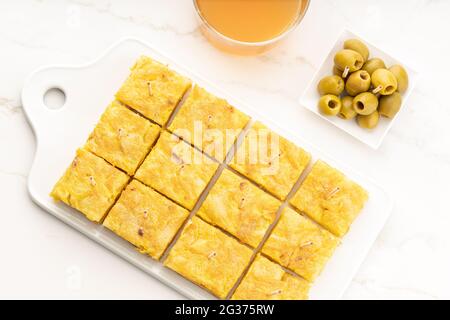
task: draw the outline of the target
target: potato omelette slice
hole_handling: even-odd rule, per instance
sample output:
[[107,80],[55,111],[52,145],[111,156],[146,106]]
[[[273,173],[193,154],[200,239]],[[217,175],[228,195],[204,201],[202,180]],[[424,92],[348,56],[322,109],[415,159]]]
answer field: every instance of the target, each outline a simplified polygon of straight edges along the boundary
[[170,70],[167,66],[146,56],[140,57],[131,70],[131,74],[116,94],[116,98],[123,103],[162,126],[166,124],[174,110],[186,92],[191,86],[191,80],[180,75],[174,71]]
[[260,122],[256,122],[248,132],[244,141],[236,153],[230,164],[231,167],[259,185],[270,193],[274,195],[281,200],[284,200],[295,184],[309,163],[311,158],[310,154],[293,143],[273,132]]
[[130,175],[133,175],[148,153],[150,149],[158,137],[161,129],[158,125],[152,123],[127,108],[118,101],[114,101],[106,110],[86,143],[85,148],[108,161],[110,163],[126,172]]
[[181,107],[178,113],[169,127],[169,130],[209,155],[220,161],[224,160],[228,152],[243,129],[249,121],[249,117],[229,104],[226,100],[217,97],[207,91],[199,86],[195,86]]
[[277,264],[258,254],[255,260],[252,264],[247,273],[233,295],[231,300],[307,300],[310,287],[310,283],[302,278],[289,274]]
[[321,272],[328,260],[332,255],[336,247],[341,241],[336,237],[326,230],[289,208],[286,207],[281,217],[262,249],[263,254],[269,257],[283,266],[295,272],[307,280],[312,282]]
[[100,222],[104,217],[128,182],[130,177],[104,160],[91,153],[85,149],[79,149],[75,158],[70,166],[52,190],[51,195],[56,201],[62,201],[71,207],[81,212],[90,220],[96,222]]
[[290,202],[292,205],[337,236],[342,237],[347,233],[351,225],[362,209],[368,198],[368,194],[361,186],[350,180],[343,174],[326,163],[321,160],[317,161],[297,192]]
[[214,175],[219,165],[179,138],[167,132],[163,132],[160,137],[157,143],[136,173],[135,178],[158,191],[177,203],[190,210],[192,209],[200,196]]
[[252,254],[252,250],[227,235],[218,229],[201,220],[200,218],[194,217],[188,224],[171,250],[167,259],[165,265],[191,281],[203,287],[211,292],[219,298],[225,298],[246,268],[250,261]]
[[280,201],[266,193],[245,179],[228,170],[224,170],[216,183],[210,191],[206,199],[203,203],[197,214],[206,221],[230,233],[244,243],[248,244],[253,247],[257,247],[267,231],[269,227],[274,221],[278,210],[281,205]]
[[159,259],[166,249],[183,223],[189,215],[189,211],[179,206],[152,189],[135,180],[133,180],[124,191],[117,202],[110,211],[103,224],[106,227],[137,247],[139,251],[150,256],[155,259]]

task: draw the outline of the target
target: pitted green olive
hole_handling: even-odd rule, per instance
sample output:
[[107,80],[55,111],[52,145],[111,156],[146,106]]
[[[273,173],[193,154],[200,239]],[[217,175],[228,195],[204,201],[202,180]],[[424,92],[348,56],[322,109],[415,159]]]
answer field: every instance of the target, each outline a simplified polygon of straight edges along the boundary
[[381,59],[377,58],[374,58],[369,60],[363,65],[362,69],[366,71],[371,75],[374,74],[372,73],[378,69],[385,69],[386,67],[385,63]]
[[323,114],[332,116],[336,115],[340,112],[341,106],[341,102],[340,98],[334,95],[325,95],[320,98],[319,103],[319,108],[320,110]]
[[366,92],[369,90],[371,83],[371,78],[368,72],[364,70],[360,70],[353,73],[349,76],[345,85],[346,90],[349,95],[354,96],[358,95],[359,93]]
[[372,113],[377,110],[378,106],[378,101],[377,97],[373,94],[369,92],[365,92],[358,95],[353,99],[353,107],[356,113],[360,115],[368,115]]
[[397,90],[397,86],[398,86],[396,78],[392,72],[386,69],[378,69],[374,71],[371,77],[372,84],[374,88],[373,93],[379,93],[382,95],[389,95],[393,93]]
[[330,94],[338,96],[343,92],[345,85],[344,81],[341,77],[337,76],[327,76],[320,81],[318,85],[318,91],[321,96],[323,95]]
[[395,65],[389,68],[389,70],[393,73],[396,78],[398,84],[397,91],[401,93],[405,93],[408,87],[409,83],[409,79],[408,74],[404,68],[399,65]]
[[358,123],[360,127],[367,129],[372,129],[376,127],[378,125],[379,121],[379,115],[378,111],[376,111],[368,115],[358,115],[357,119],[357,123]]
[[369,50],[367,46],[364,43],[357,39],[349,39],[344,42],[344,49],[349,49],[357,52],[363,57],[364,61],[367,61],[369,56]]
[[364,61],[363,57],[357,52],[349,49],[345,49],[340,51],[335,55],[334,60],[335,64],[339,69],[343,71],[342,78],[346,78],[349,72],[354,72],[362,68]]
[[341,118],[347,120],[353,119],[357,114],[353,108],[353,97],[350,96],[346,96],[341,99],[341,109],[338,115]]
[[395,116],[401,108],[402,100],[401,94],[397,92],[395,92],[391,95],[387,96],[383,96],[380,98],[379,105],[379,111],[380,115],[384,116],[391,119],[395,117]]

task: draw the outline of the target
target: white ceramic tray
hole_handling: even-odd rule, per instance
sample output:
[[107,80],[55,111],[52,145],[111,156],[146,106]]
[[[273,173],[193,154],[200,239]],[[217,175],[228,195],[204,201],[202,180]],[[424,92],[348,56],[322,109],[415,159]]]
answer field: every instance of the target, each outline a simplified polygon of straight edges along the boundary
[[[341,170],[368,190],[370,197],[364,209],[314,285],[310,294],[311,299],[339,299],[351,281],[389,216],[393,203],[387,194],[379,187],[367,179],[338,164],[332,159],[297,136],[284,131],[270,121],[260,116],[250,107],[218,89],[194,73],[183,67],[176,64],[144,42],[134,39],[126,39],[113,46],[100,58],[92,63],[82,66],[51,66],[40,69],[32,74],[24,86],[22,97],[24,109],[36,136],[37,148],[33,165],[29,176],[28,187],[32,199],[45,210],[146,272],[170,286],[187,297],[197,299],[208,299],[215,298],[206,291],[186,280],[174,272],[166,268],[159,262],[137,252],[134,247],[101,226],[90,222],[79,213],[63,204],[55,203],[48,195],[55,183],[72,160],[76,149],[84,144],[87,137],[117,90],[128,75],[129,69],[140,55],[145,54],[168,64],[174,69],[219,96],[228,99],[230,103],[273,129],[312,153],[314,160],[320,158]],[[62,108],[55,110],[45,106],[43,98],[48,89],[59,88],[66,94],[66,102]]]
[[[407,106],[407,101],[415,85],[417,74],[413,69],[387,53],[375,46],[365,39],[348,30],[344,30],[340,35],[322,64],[307,87],[299,102],[300,104],[323,119],[341,129],[367,145],[374,149],[378,148],[398,117],[403,113]],[[387,67],[397,64],[401,65],[407,70],[409,77],[409,85],[407,90],[402,96],[402,107],[393,120],[381,117],[378,125],[375,129],[371,130],[360,128],[355,121],[346,121],[338,117],[330,117],[321,114],[318,109],[318,103],[320,96],[317,90],[317,85],[321,79],[332,74],[332,70],[334,63],[334,57],[337,52],[342,49],[345,41],[354,38],[359,39],[367,45],[370,51],[370,58],[377,57],[383,59]]]

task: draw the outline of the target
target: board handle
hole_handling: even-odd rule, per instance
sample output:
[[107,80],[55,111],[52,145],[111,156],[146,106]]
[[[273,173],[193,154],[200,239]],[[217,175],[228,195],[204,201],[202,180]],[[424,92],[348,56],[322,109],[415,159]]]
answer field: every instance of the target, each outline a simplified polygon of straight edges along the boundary
[[[45,125],[50,119],[57,115],[58,111],[67,104],[68,97],[66,88],[67,86],[63,78],[59,79],[55,76],[55,72],[56,67],[49,67],[35,71],[30,76],[23,87],[21,99],[24,111],[28,119],[36,134],[38,134],[41,127]],[[62,102],[60,106],[51,106],[46,104],[46,96],[49,92],[58,93],[61,95]]]

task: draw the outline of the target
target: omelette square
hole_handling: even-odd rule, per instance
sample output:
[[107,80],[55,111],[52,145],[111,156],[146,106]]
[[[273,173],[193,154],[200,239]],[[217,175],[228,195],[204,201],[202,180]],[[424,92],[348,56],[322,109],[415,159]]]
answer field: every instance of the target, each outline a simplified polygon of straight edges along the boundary
[[250,120],[249,117],[229,104],[226,100],[217,97],[197,85],[194,87],[171,124],[169,130],[216,159],[220,161],[224,160],[228,152],[231,148],[242,130]]
[[140,182],[133,180],[122,193],[119,199],[112,208],[104,221],[103,225],[138,248],[141,253],[147,254],[155,259],[159,259],[162,255],[188,216],[189,212]]
[[134,174],[137,168],[142,162],[159,135],[160,131],[160,127],[145,119],[127,108],[118,101],[114,101],[109,105],[98,123],[86,142],[85,148],[106,160],[113,165],[125,171],[130,175]]
[[191,86],[191,80],[180,75],[174,71],[170,70],[167,66],[146,56],[141,56],[131,69],[131,74],[116,94],[116,99],[134,109],[146,117],[152,120],[162,126],[166,124],[174,110],[186,92]]
[[267,240],[262,249],[263,254],[269,257],[283,266],[293,271],[307,280],[312,282],[319,275],[332,255],[335,249],[339,245],[340,240],[329,232],[291,209],[287,207],[283,212],[280,219]]
[[179,138],[167,132],[163,132],[158,141],[135,174],[135,178],[146,184],[187,209],[191,210],[215,173],[219,165]]
[[55,201],[61,201],[84,214],[90,220],[96,222],[100,222],[104,217],[128,182],[130,178],[126,174],[111,165],[101,158],[84,149],[79,149],[75,158],[67,170],[54,187],[51,194]]
[[253,181],[272,194],[281,200],[285,199],[309,163],[311,158],[310,154],[293,143],[273,132],[260,122],[256,122],[249,131],[230,164],[231,167]]
[[310,287],[310,283],[302,278],[289,274],[277,264],[258,254],[248,271],[232,296],[232,300],[307,300]]
[[233,235],[241,241],[253,247],[257,247],[267,231],[270,225],[274,222],[278,210],[281,205],[280,201],[266,193],[247,180],[239,176],[228,170],[224,170],[204,201],[197,214],[206,221],[211,224],[217,226]]
[[186,227],[170,252],[165,265],[196,284],[208,290],[219,298],[225,298],[249,263],[252,255],[252,251],[244,245],[235,240],[216,228],[203,221],[199,218],[193,217]]
[[368,194],[361,186],[350,180],[343,174],[326,163],[319,160],[314,165],[312,170],[308,175],[295,195],[290,202],[296,208],[330,231],[337,236],[342,237],[347,233],[352,223],[359,214],[368,198]]

